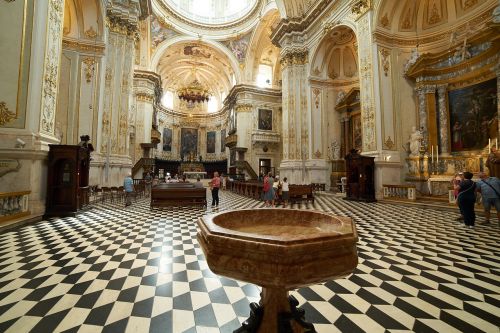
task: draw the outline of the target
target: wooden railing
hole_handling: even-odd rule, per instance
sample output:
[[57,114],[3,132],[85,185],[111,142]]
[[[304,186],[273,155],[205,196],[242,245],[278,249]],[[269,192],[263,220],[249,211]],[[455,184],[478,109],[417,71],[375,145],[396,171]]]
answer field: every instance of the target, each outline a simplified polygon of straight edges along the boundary
[[416,201],[416,189],[415,185],[397,185],[383,184],[383,198],[386,199],[397,200],[412,201]]
[[22,191],[18,192],[0,192],[0,222],[2,222],[14,219],[25,216],[30,215],[29,206],[29,195],[32,191]]

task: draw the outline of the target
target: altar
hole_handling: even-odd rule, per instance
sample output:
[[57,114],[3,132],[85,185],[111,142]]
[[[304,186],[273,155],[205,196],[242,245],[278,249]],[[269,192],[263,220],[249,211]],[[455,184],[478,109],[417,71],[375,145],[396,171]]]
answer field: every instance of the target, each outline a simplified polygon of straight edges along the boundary
[[429,177],[427,181],[427,185],[430,196],[447,196],[449,195],[449,191],[452,190],[451,179],[453,178],[446,176],[431,176],[433,177]]
[[191,179],[197,179],[198,177],[201,179],[205,179],[207,176],[207,172],[203,171],[186,171],[182,173],[184,174],[182,175],[186,175],[186,178]]
[[190,172],[204,172],[204,167],[202,163],[190,162],[186,163],[181,163],[180,167],[180,171],[183,173]]

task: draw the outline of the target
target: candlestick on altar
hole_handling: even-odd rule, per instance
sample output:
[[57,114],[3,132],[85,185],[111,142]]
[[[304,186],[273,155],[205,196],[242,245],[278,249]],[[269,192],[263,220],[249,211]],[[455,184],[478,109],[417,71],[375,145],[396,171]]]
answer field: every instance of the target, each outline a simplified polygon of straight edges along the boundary
[[436,146],[436,164],[440,163],[439,162],[439,148],[437,144]]
[[434,159],[434,152],[432,144],[431,146],[431,163],[433,163]]
[[495,149],[498,150],[498,138],[496,138],[495,141]]
[[489,137],[488,142],[489,140],[488,147],[488,153],[491,153],[491,140]]

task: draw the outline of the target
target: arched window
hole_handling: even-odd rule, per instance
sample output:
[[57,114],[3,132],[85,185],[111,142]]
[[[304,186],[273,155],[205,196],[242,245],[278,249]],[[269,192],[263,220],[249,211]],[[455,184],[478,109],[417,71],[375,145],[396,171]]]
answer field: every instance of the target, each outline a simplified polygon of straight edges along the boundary
[[208,112],[210,113],[217,112],[218,107],[218,103],[216,98],[213,96],[212,95],[209,99],[208,104]]
[[169,109],[173,109],[173,105],[174,95],[172,91],[167,90],[163,95],[161,101],[161,103],[164,107]]
[[260,64],[258,73],[257,78],[257,86],[261,87],[265,87],[269,88],[272,87],[272,65]]

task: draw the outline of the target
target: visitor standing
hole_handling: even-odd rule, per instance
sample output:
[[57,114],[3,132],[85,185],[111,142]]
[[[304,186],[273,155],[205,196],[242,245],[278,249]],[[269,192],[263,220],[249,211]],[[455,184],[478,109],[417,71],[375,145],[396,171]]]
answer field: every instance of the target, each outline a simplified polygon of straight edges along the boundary
[[218,172],[214,172],[214,175],[211,181],[210,188],[211,186],[212,198],[212,207],[218,208],[219,202],[219,190],[221,182],[220,179]]
[[[460,173],[455,174],[454,178],[451,181],[454,191],[454,196],[455,200],[457,199],[458,195],[458,186],[463,179],[464,179],[463,172],[458,172]],[[463,221],[463,214],[461,210],[460,211],[460,216],[456,218],[456,221]],[[459,208],[460,210],[460,205]]]
[[491,206],[495,207],[497,214],[498,223],[500,224],[500,180],[496,177],[489,177],[482,171],[479,175],[480,180],[481,181],[477,182],[478,192],[480,192],[482,197],[482,203],[484,208],[485,216],[485,223],[490,223],[490,214]]
[[131,205],[131,198],[133,194],[134,190],[133,179],[132,181],[131,173],[130,173],[125,177],[124,181],[125,201],[126,201],[125,206],[127,206]]
[[289,184],[287,180],[287,177],[284,177],[282,184],[282,193],[283,207],[286,208],[288,204],[289,196]]
[[265,206],[267,207],[274,206],[274,192],[273,188],[274,180],[271,174],[271,172],[269,172],[264,178],[263,190],[264,194]]
[[476,185],[474,181],[472,181],[473,174],[469,172],[464,172],[464,180],[459,183],[458,188],[458,194],[457,201],[464,218],[464,223],[469,229],[474,227],[476,215],[475,214],[474,207],[476,199],[476,192],[475,194]]

